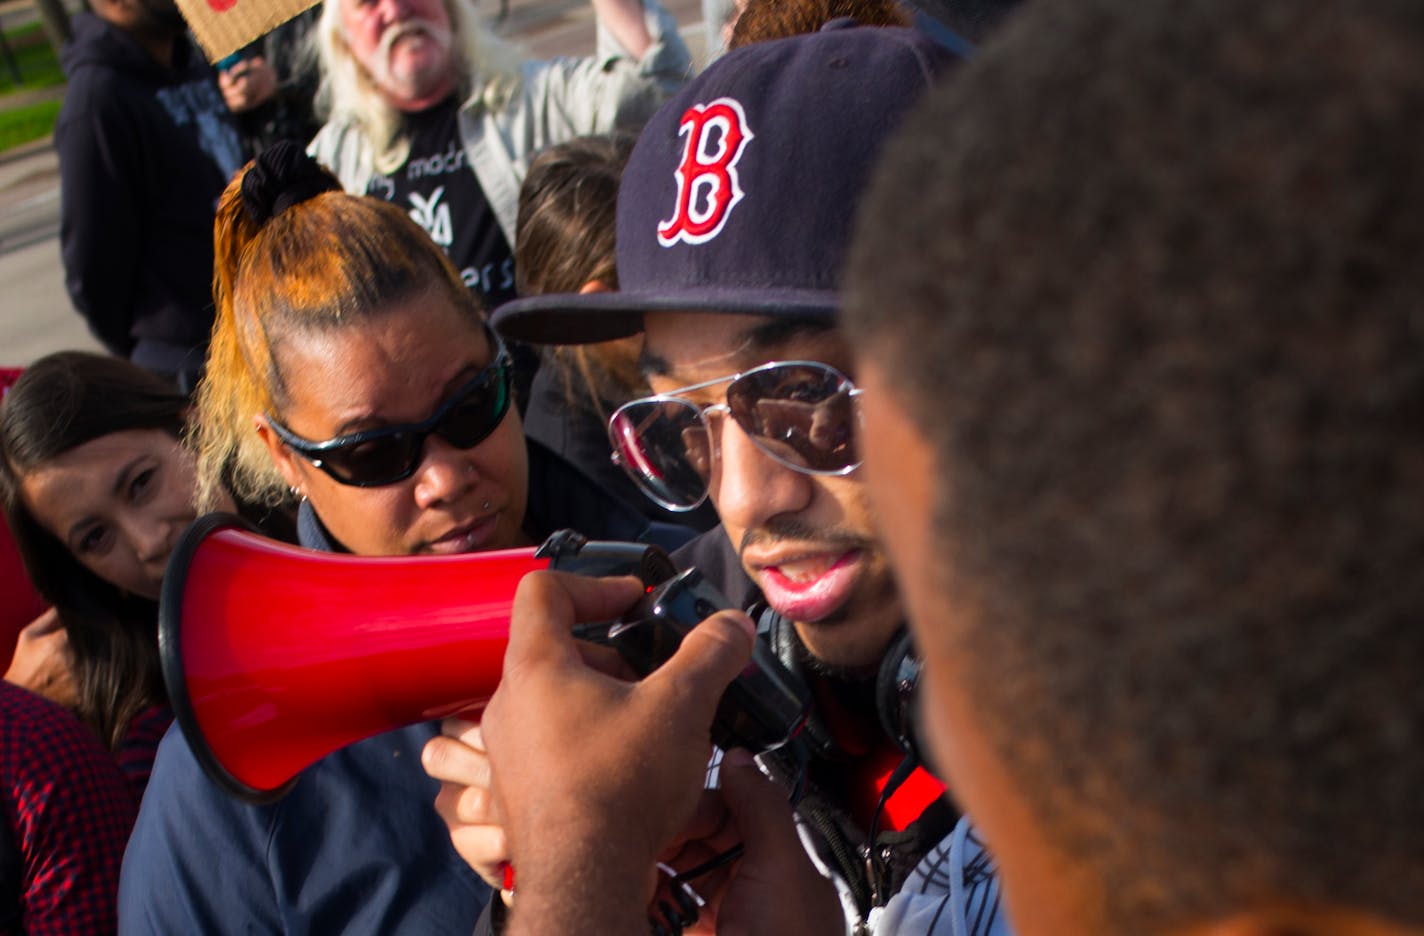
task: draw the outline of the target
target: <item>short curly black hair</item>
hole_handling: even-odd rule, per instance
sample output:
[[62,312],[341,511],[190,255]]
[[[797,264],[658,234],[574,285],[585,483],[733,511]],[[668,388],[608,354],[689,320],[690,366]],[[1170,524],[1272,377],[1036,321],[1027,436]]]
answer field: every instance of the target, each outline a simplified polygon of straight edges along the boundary
[[1414,0],[1039,0],[1026,6],[987,51],[923,106],[891,146],[866,202],[846,281],[846,327],[853,345],[889,379],[893,396],[931,440],[938,467],[936,534],[946,560],[939,584],[962,616],[921,623],[924,638],[969,656],[969,681],[985,726],[1054,841],[1103,880],[1113,932],[1145,933],[1273,899],[1358,907],[1401,922],[1424,925],[1424,89],[1424,5]]

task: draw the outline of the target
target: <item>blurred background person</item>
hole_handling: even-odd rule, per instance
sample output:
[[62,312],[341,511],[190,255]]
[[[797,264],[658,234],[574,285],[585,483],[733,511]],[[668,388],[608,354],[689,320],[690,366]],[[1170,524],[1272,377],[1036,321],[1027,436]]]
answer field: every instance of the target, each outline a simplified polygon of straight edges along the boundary
[[[904,4],[891,0],[702,0],[706,55],[703,60],[704,67],[725,52],[753,42],[809,32],[834,19],[849,16],[862,26],[915,26],[958,55],[967,56],[996,29],[1023,0],[908,0]],[[745,27],[740,24],[750,12],[752,20]]]
[[514,295],[513,257],[519,187],[528,161],[537,150],[575,136],[640,125],[687,75],[691,61],[672,17],[653,0],[592,0],[598,19],[598,46],[594,57],[532,61],[494,34],[468,0],[331,0],[324,8],[317,35],[322,75],[317,107],[328,121],[311,145],[312,155],[338,175],[346,191],[380,197],[406,210],[448,254],[468,287],[477,290],[490,308]]
[[828,22],[841,17],[852,17],[860,26],[911,26],[914,22],[911,9],[896,0],[746,0],[740,13],[731,24],[726,43],[728,49],[739,48],[748,44],[817,31]]
[[[336,174],[348,192],[377,196],[405,210],[449,256],[466,283],[489,309],[515,296],[514,245],[518,195],[527,162],[537,150],[576,136],[641,125],[688,73],[692,64],[673,17],[654,0],[591,0],[598,19],[595,56],[533,61],[493,33],[469,0],[333,0],[325,5],[316,38],[322,77],[317,111],[328,120],[309,151]],[[514,344],[516,400],[522,415],[539,360],[537,351]]]
[[[621,174],[637,137],[629,133],[578,138],[542,150],[532,161],[520,193],[518,233],[515,250],[516,285],[520,296],[617,290],[618,283],[614,247],[616,202]],[[638,366],[642,335],[609,342],[545,349],[546,363],[535,376],[524,424],[526,435],[549,447],[603,488],[653,518],[706,530],[718,523],[710,504],[689,512],[668,511],[644,497],[622,468],[614,463],[606,424],[620,404],[650,392]]]
[[212,225],[217,197],[243,160],[240,136],[207,63],[187,37],[186,24],[172,0],[93,0],[90,11],[72,17],[73,38],[61,56],[68,83],[53,137],[60,162],[62,255],[67,293],[105,348],[176,382],[185,392],[193,387],[200,372],[212,323]]
[[243,142],[245,156],[252,159],[277,141],[288,140],[306,144],[321,126],[315,115],[315,96],[319,81],[314,54],[310,51],[309,36],[320,16],[320,4],[280,24],[247,46],[217,63],[217,81],[225,101],[235,117]]

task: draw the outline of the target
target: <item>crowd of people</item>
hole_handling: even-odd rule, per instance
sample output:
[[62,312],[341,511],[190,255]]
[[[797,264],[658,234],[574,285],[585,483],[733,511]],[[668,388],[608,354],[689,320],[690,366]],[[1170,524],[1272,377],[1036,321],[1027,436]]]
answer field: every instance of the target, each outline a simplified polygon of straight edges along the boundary
[[[71,80],[59,125],[66,285],[108,353],[60,352],[26,365],[0,401],[0,508],[41,613],[19,633],[0,694],[0,933],[825,934],[896,936],[1370,936],[1424,932],[1424,708],[1415,562],[1424,557],[1424,267],[1424,130],[1424,10],[1408,0],[1046,0],[899,5],[895,0],[746,0],[708,18],[728,48],[700,71],[657,0],[594,0],[598,51],[585,59],[528,60],[464,0],[334,0],[211,68],[199,60],[168,0],[92,0],[65,56]],[[647,591],[634,579],[533,572],[518,586],[501,681],[480,718],[410,724],[333,751],[261,804],[234,798],[205,773],[205,751],[174,722],[156,625],[169,555],[191,521],[211,511],[237,514],[266,537],[330,554],[437,557],[536,545],[555,530],[659,546],[727,598],[645,677],[579,633],[622,617]],[[720,702],[759,648],[804,706],[791,738],[770,750],[713,745]],[[250,604],[304,601],[300,594],[250,594]],[[17,588],[9,618],[38,611]]]

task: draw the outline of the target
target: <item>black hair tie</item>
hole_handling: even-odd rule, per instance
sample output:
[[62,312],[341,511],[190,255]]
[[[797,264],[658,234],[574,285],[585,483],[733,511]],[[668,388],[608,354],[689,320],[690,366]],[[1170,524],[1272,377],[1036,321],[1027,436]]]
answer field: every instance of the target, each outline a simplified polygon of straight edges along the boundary
[[327,191],[341,191],[340,183],[296,143],[284,140],[271,145],[258,156],[242,178],[241,193],[244,209],[253,223],[259,227],[294,205]]

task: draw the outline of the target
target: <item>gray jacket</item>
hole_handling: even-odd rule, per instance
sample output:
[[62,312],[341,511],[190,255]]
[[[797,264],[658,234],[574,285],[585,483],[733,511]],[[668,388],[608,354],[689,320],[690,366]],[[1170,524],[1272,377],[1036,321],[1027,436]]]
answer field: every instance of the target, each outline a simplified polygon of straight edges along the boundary
[[[640,60],[632,60],[600,21],[597,28],[596,56],[524,62],[521,69],[521,84],[505,108],[493,112],[482,104],[477,87],[459,113],[460,134],[467,159],[510,245],[514,245],[518,195],[530,156],[543,148],[578,136],[607,132],[619,127],[640,127],[688,76],[692,62],[673,17],[654,0],[643,0],[645,20],[654,43]],[[334,172],[347,192],[365,193],[373,173],[371,144],[355,124],[330,122],[319,131],[307,151]]]

